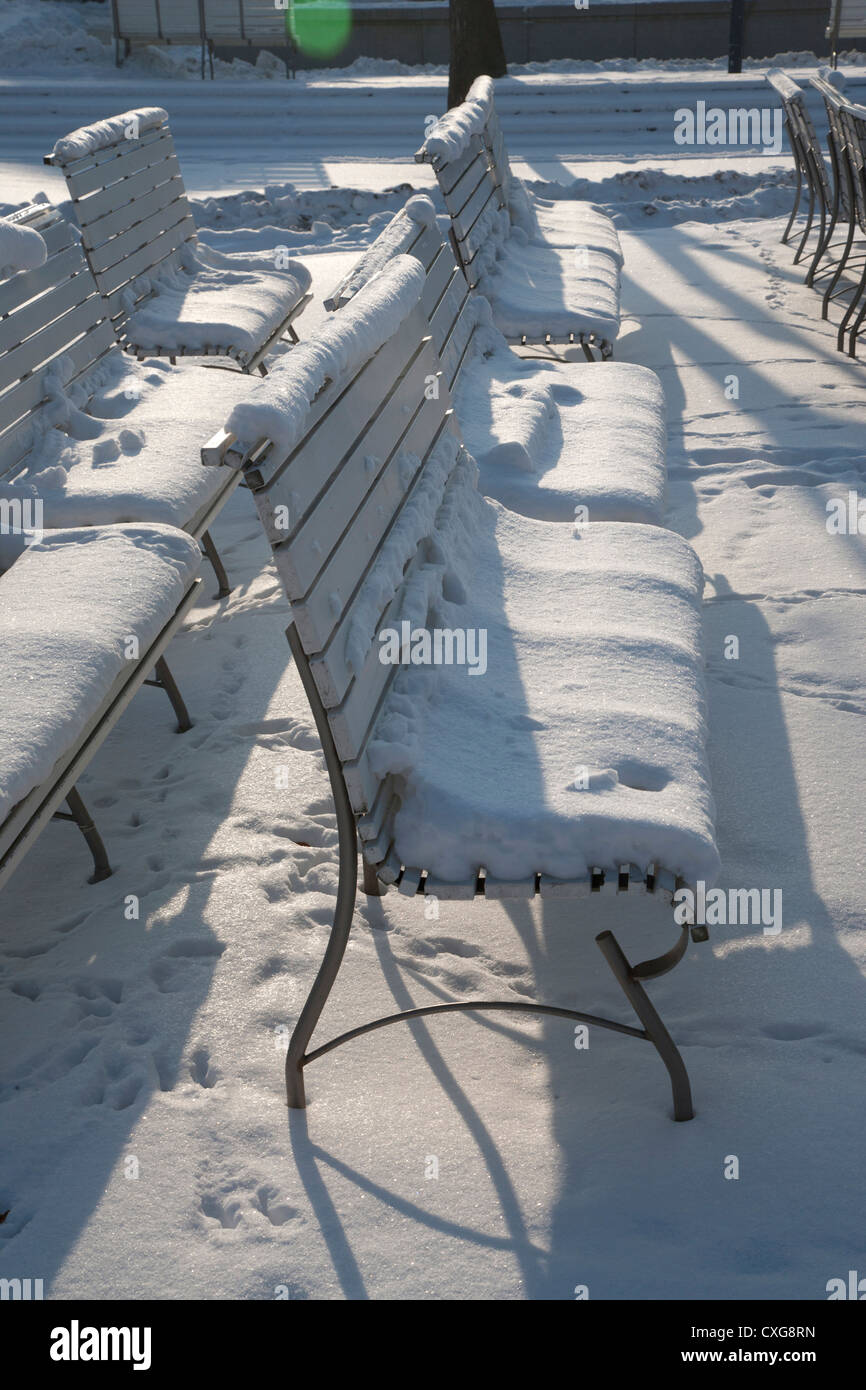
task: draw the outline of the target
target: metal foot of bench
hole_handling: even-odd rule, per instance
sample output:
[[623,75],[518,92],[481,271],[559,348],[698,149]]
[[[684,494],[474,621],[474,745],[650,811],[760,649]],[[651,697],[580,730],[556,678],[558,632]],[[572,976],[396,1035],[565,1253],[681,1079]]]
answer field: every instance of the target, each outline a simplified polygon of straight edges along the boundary
[[381,882],[376,872],[375,868],[362,858],[363,874],[363,890],[366,895],[371,896],[384,896],[387,891],[387,885]]
[[799,163],[795,163],[797,180],[795,200],[787,225],[781,239],[782,243],[787,244],[795,218],[800,204],[802,189],[802,173]]
[[608,930],[596,937],[596,941],[610,968],[644,1028],[646,1037],[652,1042],[668,1071],[672,1087],[675,1121],[685,1121],[692,1119],[694,1114],[689,1079],[683,1060],[674,1042],[640,982],[642,978],[652,978],[673,968],[683,956],[688,942],[689,929],[686,925],[677,944],[665,955],[632,967],[612,933]]
[[112,870],[104,843],[82,798],[76,788],[72,786],[65,797],[70,813],[55,812],[55,818],[74,821],[84,837],[93,858],[94,872],[88,881],[92,884],[102,881],[111,876]]
[[157,687],[163,689],[169,698],[178,720],[178,726],[177,731],[181,733],[186,732],[193,726],[185,704],[172,674],[164,657],[160,657],[156,663],[155,672],[155,678],[146,680],[144,684]]
[[209,531],[205,531],[201,538],[202,548],[215,573],[218,584],[217,598],[223,598],[231,594],[231,588],[226,571]]

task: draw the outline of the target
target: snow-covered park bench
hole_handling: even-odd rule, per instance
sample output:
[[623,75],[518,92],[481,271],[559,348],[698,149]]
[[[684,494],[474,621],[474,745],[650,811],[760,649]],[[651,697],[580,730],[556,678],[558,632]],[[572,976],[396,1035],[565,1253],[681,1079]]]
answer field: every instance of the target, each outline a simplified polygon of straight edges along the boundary
[[201,47],[201,74],[204,79],[206,58],[210,56],[210,71],[213,78],[213,45],[219,43],[276,49],[291,46],[288,31],[289,6],[276,0],[111,0],[116,63],[120,64],[133,45],[166,43],[196,45]]
[[699,561],[686,541],[658,526],[606,523],[569,527],[525,518],[479,495],[474,461],[462,446],[422,300],[427,276],[415,256],[396,256],[325,323],[315,343],[304,343],[283,359],[203,450],[204,463],[244,471],[292,608],[288,639],[321,739],[338,815],[340,874],[335,918],[325,957],[291,1038],[286,1067],[289,1105],[305,1105],[304,1068],[334,1048],[386,1024],[462,1009],[551,1014],[651,1041],[669,1070],[677,1120],[692,1117],[690,1087],[682,1059],[644,989],[644,981],[672,970],[689,944],[687,925],[669,950],[632,966],[609,930],[595,939],[641,1023],[637,1028],[559,1005],[511,999],[437,1003],[364,1023],[308,1051],[310,1040],[343,958],[355,904],[360,839],[365,892],[396,885],[401,893],[441,899],[567,899],[586,913],[595,893],[672,894],[678,882],[713,881],[718,868],[706,758]]
[[620,275],[622,255],[616,231],[609,219],[587,206],[565,199],[566,213],[533,199],[511,175],[495,112],[490,78],[478,79],[466,101],[448,111],[430,130],[414,159],[432,164],[450,219],[454,248],[469,285],[480,288],[492,307],[495,322],[507,338],[523,343],[579,343],[589,361],[597,351],[603,359],[610,357],[620,323]]
[[112,873],[106,850],[75,784],[141,684],[159,684],[169,693],[182,730],[191,725],[162,653],[197,596],[200,551],[192,538],[172,526],[120,525],[48,531],[33,545],[21,534],[0,534],[0,887],[8,878],[51,818],[73,819],[83,833],[93,856],[93,883]]
[[610,520],[661,523],[664,515],[666,479],[664,395],[657,375],[645,366],[623,363],[575,363],[528,360],[519,357],[492,323],[489,303],[476,291],[471,290],[436,222],[434,206],[425,195],[416,195],[398,212],[324,303],[334,311],[342,306],[395,255],[413,254],[427,273],[421,301],[455,407],[463,439],[479,465],[481,491],[522,514],[549,521]]
[[184,370],[153,362],[153,371],[130,361],[117,345],[108,313],[73,227],[50,203],[35,203],[0,221],[0,271],[6,242],[12,248],[17,227],[42,247],[41,258],[0,281],[0,494],[10,505],[29,506],[38,498],[46,528],[134,521],[172,524],[200,540],[217,575],[220,595],[229,593],[229,582],[209,529],[233,490],[233,480],[205,476],[199,462],[201,444],[230,401],[240,400],[255,384],[249,376],[191,365]]
[[824,36],[831,40],[832,62],[833,68],[837,66],[839,39],[866,37],[866,0],[831,0],[829,20]]
[[260,258],[222,253],[198,244],[192,210],[188,201],[165,109],[141,107],[82,128],[58,140],[45,162],[63,170],[87,257],[121,343],[138,357],[212,356],[233,359],[244,372],[267,372],[263,359],[284,333],[297,342],[293,322],[309,301],[310,274],[299,262],[289,259],[284,267],[264,266]]

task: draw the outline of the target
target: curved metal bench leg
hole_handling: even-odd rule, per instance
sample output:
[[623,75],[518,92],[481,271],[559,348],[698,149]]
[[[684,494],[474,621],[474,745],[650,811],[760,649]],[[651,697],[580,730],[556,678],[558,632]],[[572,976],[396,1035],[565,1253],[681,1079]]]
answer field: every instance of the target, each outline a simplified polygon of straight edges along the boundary
[[218,589],[217,598],[227,597],[231,592],[231,588],[226,571],[209,531],[205,531],[201,538],[202,548],[214,571],[218,582]]
[[802,189],[802,171],[798,162],[795,158],[795,166],[797,178],[797,182],[794,205],[786,227],[781,239],[783,244],[787,243],[800,204]]
[[855,312],[866,289],[866,263],[864,263],[862,274],[857,286],[850,299],[844,314],[837,328],[837,350],[844,351],[844,341],[849,322]]
[[155,672],[155,679],[144,681],[145,684],[159,687],[165,691],[172,705],[178,720],[178,732],[183,733],[192,728],[192,723],[185,704],[172,674],[164,657],[160,657],[156,663]]
[[692,1119],[694,1114],[689,1078],[681,1055],[641,983],[641,977],[648,978],[665,973],[677,963],[684,953],[688,940],[688,927],[684,927],[679,943],[666,956],[632,967],[612,933],[607,930],[596,937],[596,941],[608,964],[667,1069],[671,1080],[675,1121],[685,1121]]
[[827,321],[829,313],[829,305],[834,295],[835,288],[845,268],[853,243],[855,232],[855,220],[852,214],[850,219],[848,232],[844,248],[838,263],[825,291],[822,302],[822,319]]
[[94,873],[88,881],[93,884],[102,881],[112,875],[112,870],[104,843],[82,798],[74,786],[67,791],[66,800],[69,810],[68,816],[61,812],[55,813],[59,819],[70,819],[75,822],[84,837],[92,856],[94,865]]
[[810,183],[809,194],[809,204],[805,229],[794,257],[794,265],[799,262],[804,251],[806,242],[810,234],[814,218],[815,204],[815,193]]
[[339,884],[334,921],[323,960],[290,1039],[285,1068],[288,1106],[302,1110],[306,1105],[303,1071],[307,1046],[319,1019],[342,962],[351,927],[356,895],[358,850],[356,825],[339,759],[326,714],[293,623],[286,632],[297,669],[311,706],[324,753],[336,809],[339,840]]

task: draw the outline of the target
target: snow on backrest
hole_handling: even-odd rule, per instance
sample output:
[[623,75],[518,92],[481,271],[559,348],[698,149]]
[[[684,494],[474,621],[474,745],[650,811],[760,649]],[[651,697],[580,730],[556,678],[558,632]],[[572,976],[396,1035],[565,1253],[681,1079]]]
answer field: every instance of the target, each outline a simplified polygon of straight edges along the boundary
[[133,303],[151,290],[150,275],[178,263],[180,249],[195,238],[195,227],[165,111],[158,108],[144,108],[127,112],[74,132],[60,141],[46,161],[63,168],[89,263],[117,326]]
[[139,41],[170,40],[176,43],[198,43],[202,41],[200,6],[199,0],[114,0],[115,37]]
[[492,164],[485,135],[487,113],[484,101],[468,101],[451,109],[431,130],[415,156],[416,162],[431,162],[451,221],[455,251],[470,284],[474,286],[480,277],[480,253],[490,256],[509,234],[510,224],[505,190],[499,186]]
[[[274,365],[271,375],[229,419],[229,430],[239,422],[247,438],[222,459],[231,466],[243,467],[292,609],[292,617],[328,716],[357,814],[374,805],[382,780],[370,765],[366,750],[375,717],[396,669],[379,661],[378,631],[398,621],[407,604],[417,615],[443,577],[427,548],[451,475],[462,452],[446,388],[421,304],[424,274],[417,260],[400,255],[362,287],[344,308],[327,320],[317,341],[309,341]],[[307,402],[299,428],[293,421],[287,448],[262,438],[255,420],[256,394],[261,395],[266,426],[276,392],[293,412],[298,401]]]
[[327,309],[335,310],[351,300],[355,293],[397,255],[412,254],[424,267],[426,275],[421,301],[449,389],[453,389],[460,371],[468,356],[470,343],[478,319],[473,310],[473,296],[455,257],[451,242],[442,238],[435,220],[435,207],[425,195],[414,195],[393,218],[325,302]]
[[487,112],[482,134],[493,167],[494,177],[502,189],[506,206],[510,200],[512,178],[508,156],[495,104],[493,80],[486,74],[475,79],[467,94],[467,101],[478,101]]
[[113,330],[74,228],[50,203],[35,203],[13,214],[11,220],[39,231],[47,246],[47,259],[39,266],[0,280],[0,476],[10,471],[31,447],[32,428],[52,389],[52,374],[61,370],[65,383],[88,369],[114,342]]

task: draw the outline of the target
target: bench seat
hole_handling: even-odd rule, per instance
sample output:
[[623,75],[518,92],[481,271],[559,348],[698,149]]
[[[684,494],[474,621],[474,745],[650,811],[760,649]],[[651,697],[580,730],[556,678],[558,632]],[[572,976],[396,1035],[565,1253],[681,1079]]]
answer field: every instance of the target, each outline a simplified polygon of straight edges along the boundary
[[486,357],[478,352],[465,362],[454,388],[454,404],[467,447],[479,462],[481,491],[516,512],[542,521],[571,522],[579,505],[589,509],[583,520],[641,522],[660,526],[664,521],[666,482],[666,435],[664,395],[657,375],[643,366],[618,362],[570,364],[522,360],[508,350]]
[[459,506],[463,541],[442,540],[469,595],[465,603],[442,601],[436,620],[443,628],[487,630],[486,672],[473,677],[465,665],[407,667],[400,671],[373,737],[377,765],[402,770],[401,804],[394,823],[394,847],[400,862],[428,870],[437,882],[471,883],[481,866],[496,879],[512,881],[547,873],[561,879],[587,880],[594,865],[615,873],[622,864],[664,864],[688,880],[713,880],[718,871],[705,747],[700,564],[687,542],[660,528],[621,524],[566,528],[537,523],[480,498],[465,479]]
[[[116,351],[101,368],[110,378],[90,401],[89,412],[99,433],[93,439],[75,439],[55,429],[47,432],[10,484],[0,487],[3,496],[34,490],[43,501],[44,526],[52,528],[136,521],[172,524],[199,535],[214,509],[220,506],[231,480],[202,469],[198,455],[205,432],[202,421],[211,420],[248,395],[255,379],[244,374],[194,366],[171,368],[155,363],[138,367]],[[126,401],[123,389],[135,388],[145,376],[142,394]],[[67,471],[37,479],[41,471],[58,465]]]
[[292,271],[264,270],[260,261],[199,246],[190,269],[177,267],[154,282],[158,292],[135,308],[126,321],[125,332],[128,349],[139,355],[181,353],[192,355],[212,355],[231,346],[232,354],[244,365],[252,359],[262,343],[274,337],[292,305],[301,299],[310,286],[310,272],[298,262],[292,262]]
[[[132,525],[47,531],[42,541],[26,549],[0,577],[0,779],[0,826],[15,806],[49,778],[58,761],[81,738],[124,673],[147,651],[173,618],[193,582],[202,558],[193,538],[172,527]],[[9,562],[17,538],[3,537],[0,566]],[[129,638],[137,638],[137,652],[131,651]]]
[[542,339],[548,334],[557,339],[587,333],[610,342],[616,338],[620,325],[619,268],[615,258],[605,252],[587,251],[581,266],[576,265],[574,251],[534,244],[519,245],[510,238],[499,250],[495,260],[486,265],[478,282],[478,289],[490,302],[497,327],[508,338]]
[[532,241],[538,240],[551,246],[572,249],[584,247],[611,255],[621,267],[624,259],[617,231],[610,218],[587,204],[570,198],[556,199],[542,199],[516,179],[512,179],[509,192],[509,210],[513,225],[523,229]]

